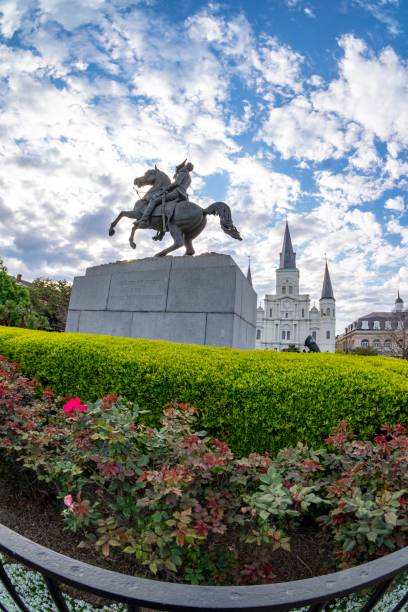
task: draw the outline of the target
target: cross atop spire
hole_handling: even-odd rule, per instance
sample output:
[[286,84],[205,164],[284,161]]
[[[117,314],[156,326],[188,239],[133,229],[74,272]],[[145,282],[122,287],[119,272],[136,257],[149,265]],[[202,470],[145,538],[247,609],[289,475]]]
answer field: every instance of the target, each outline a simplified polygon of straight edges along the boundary
[[331,281],[327,263],[327,260],[326,260],[324,276],[322,291],[321,299],[327,298],[334,299],[334,296]]
[[293,250],[289,228],[287,220],[286,219],[286,224],[282,248],[282,252],[280,254],[280,269],[296,269],[296,254]]

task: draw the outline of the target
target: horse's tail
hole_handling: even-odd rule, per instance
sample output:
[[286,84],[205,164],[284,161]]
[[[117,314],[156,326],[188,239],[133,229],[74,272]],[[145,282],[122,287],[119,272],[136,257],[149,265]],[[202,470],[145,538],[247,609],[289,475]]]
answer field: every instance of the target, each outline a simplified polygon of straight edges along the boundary
[[221,228],[225,233],[238,240],[242,240],[241,236],[237,228],[233,225],[230,207],[226,203],[222,202],[215,202],[205,209],[203,210],[203,214],[206,215],[212,214],[213,215],[218,215],[220,219]]

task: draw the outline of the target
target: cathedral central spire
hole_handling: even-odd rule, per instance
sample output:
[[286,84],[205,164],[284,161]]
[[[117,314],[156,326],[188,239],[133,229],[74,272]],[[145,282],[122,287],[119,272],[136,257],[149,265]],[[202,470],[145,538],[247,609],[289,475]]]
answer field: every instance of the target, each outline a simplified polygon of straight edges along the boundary
[[296,269],[296,254],[293,250],[291,238],[289,230],[288,222],[286,220],[286,224],[284,236],[282,248],[282,252],[280,254],[280,269]]
[[322,290],[321,299],[329,298],[330,299],[334,299],[332,285],[328,268],[327,261],[326,261],[324,277]]

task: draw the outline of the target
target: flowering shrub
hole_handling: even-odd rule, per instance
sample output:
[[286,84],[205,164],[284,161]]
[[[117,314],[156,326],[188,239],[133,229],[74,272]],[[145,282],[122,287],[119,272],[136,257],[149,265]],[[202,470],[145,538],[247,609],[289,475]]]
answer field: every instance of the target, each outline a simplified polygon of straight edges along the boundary
[[319,518],[325,528],[333,532],[335,541],[339,550],[338,555],[342,566],[346,567],[352,564],[406,545],[408,534],[408,440],[405,427],[400,424],[383,427],[384,434],[375,437],[374,442],[348,441],[345,423],[341,423],[335,435],[325,441],[335,445],[339,466],[330,482],[326,484],[327,497],[331,504],[330,513]]
[[407,474],[408,440],[403,425],[389,426],[373,442],[353,440],[344,421],[327,441],[327,448],[315,451],[302,444],[282,450],[275,458],[257,453],[237,460],[226,443],[194,429],[197,409],[185,404],[171,404],[166,407],[160,429],[141,424],[140,408],[111,394],[94,403],[82,404],[80,398],[58,398],[49,390],[43,390],[19,374],[18,366],[0,357],[0,462],[23,466],[51,485],[59,496],[66,527],[83,535],[83,545],[94,547],[107,557],[117,550],[134,555],[151,573],[169,579],[208,584],[250,584],[272,581],[275,573],[269,554],[275,549],[289,550],[289,529],[307,519],[322,527],[336,547],[340,565],[345,566],[380,555],[403,545],[408,535],[407,507],[408,491]]

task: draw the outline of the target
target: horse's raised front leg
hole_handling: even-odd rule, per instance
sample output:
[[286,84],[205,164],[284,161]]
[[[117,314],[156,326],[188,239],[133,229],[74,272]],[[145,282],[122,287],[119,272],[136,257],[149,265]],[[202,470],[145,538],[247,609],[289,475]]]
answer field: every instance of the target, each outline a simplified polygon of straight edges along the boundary
[[137,214],[136,212],[132,210],[133,211],[121,211],[114,221],[111,224],[109,230],[109,236],[114,236],[115,232],[114,228],[123,217],[132,218],[137,218]]
[[169,231],[174,240],[173,245],[156,254],[156,257],[164,256],[173,251],[181,247],[184,243],[183,234],[181,230],[178,226],[173,223],[169,223]]

